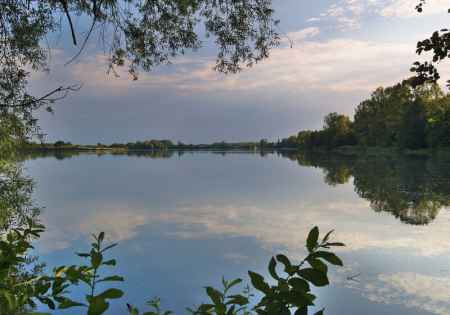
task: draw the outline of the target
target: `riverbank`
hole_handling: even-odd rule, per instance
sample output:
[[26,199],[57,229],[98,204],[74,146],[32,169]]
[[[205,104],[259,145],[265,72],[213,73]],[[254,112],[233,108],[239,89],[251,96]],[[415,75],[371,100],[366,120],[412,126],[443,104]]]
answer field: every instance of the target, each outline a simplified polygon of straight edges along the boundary
[[421,156],[435,156],[450,157],[450,148],[424,149],[414,150],[391,147],[375,147],[353,146],[342,146],[334,148],[326,148],[320,147],[304,149],[305,148],[281,147],[274,146],[262,147],[260,145],[247,143],[243,144],[238,144],[216,145],[217,144],[184,145],[180,146],[176,145],[165,148],[134,148],[105,146],[85,145],[64,145],[60,146],[50,145],[29,145],[21,147],[19,151],[26,152],[39,152],[43,153],[48,152],[96,152],[100,154],[104,153],[123,154],[131,153],[174,152],[250,152],[256,153],[261,152],[267,153],[282,152],[292,153],[299,152],[315,152],[323,154],[327,153],[351,156],[394,156],[398,155]]

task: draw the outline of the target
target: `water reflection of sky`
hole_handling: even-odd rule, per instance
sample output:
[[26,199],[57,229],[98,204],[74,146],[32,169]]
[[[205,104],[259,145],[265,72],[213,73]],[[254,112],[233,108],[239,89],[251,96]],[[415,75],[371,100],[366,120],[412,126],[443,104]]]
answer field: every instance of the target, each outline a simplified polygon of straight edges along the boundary
[[[252,154],[235,154],[223,156],[204,153],[166,159],[154,159],[107,155],[100,157],[85,155],[60,161],[52,158],[27,161],[28,172],[37,180],[35,198],[45,209],[41,219],[48,229],[36,247],[43,260],[51,266],[78,261],[72,253],[86,248],[89,234],[104,230],[112,241],[119,241],[120,246],[113,251],[119,262],[117,272],[125,277],[126,301],[142,305],[145,300],[157,295],[162,298],[164,306],[182,313],[183,307],[204,301],[203,286],[218,285],[221,277],[245,277],[248,269],[263,272],[271,255],[281,251],[299,259],[304,253],[304,240],[308,230],[317,223],[322,231],[336,229],[336,238],[349,245],[340,251],[347,267],[332,273],[332,287],[318,291],[320,304],[328,309],[328,314],[446,314],[450,314],[450,212],[442,210],[431,224],[423,226],[405,225],[387,213],[377,213],[371,210],[368,202],[355,193],[351,182],[333,187],[324,183],[322,170],[303,166],[272,154],[263,158]],[[116,305],[110,314],[124,314],[123,305]],[[349,281],[346,277],[361,273],[357,281]]]

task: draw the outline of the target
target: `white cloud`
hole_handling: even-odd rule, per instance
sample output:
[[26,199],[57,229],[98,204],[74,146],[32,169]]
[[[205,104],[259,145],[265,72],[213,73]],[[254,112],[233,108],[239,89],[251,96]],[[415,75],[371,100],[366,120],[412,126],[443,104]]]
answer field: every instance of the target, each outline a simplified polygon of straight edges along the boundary
[[341,38],[324,41],[313,40],[320,32],[319,28],[311,27],[290,33],[287,36],[292,40],[292,48],[287,45],[273,50],[270,58],[253,67],[235,75],[224,75],[213,71],[214,62],[210,59],[193,59],[170,67],[170,71],[166,73],[143,73],[138,81],[131,81],[124,72],[119,78],[109,77],[105,74],[105,67],[100,56],[75,66],[72,72],[74,79],[84,83],[85,88],[106,89],[110,93],[128,93],[129,89],[159,87],[169,87],[182,93],[190,93],[218,91],[243,91],[265,89],[290,89],[300,90],[315,89],[326,91],[343,92],[362,91],[369,92],[379,86],[392,84],[410,75],[409,67],[416,58],[414,51],[414,43],[382,42]]
[[300,41],[304,41],[304,40],[313,38],[320,34],[320,29],[317,27],[310,27],[303,29],[296,32],[289,32],[287,35],[290,40],[295,42]]
[[[346,242],[345,252],[371,248],[390,250],[403,250],[419,256],[432,256],[450,253],[448,226],[450,222],[450,212],[443,209],[436,220],[428,226],[414,226],[413,230],[409,225],[401,224],[388,214],[383,215],[386,220],[374,220],[378,215],[372,212],[367,201],[358,199],[351,202],[296,203],[292,205],[281,205],[275,210],[268,208],[235,204],[228,205],[218,204],[199,204],[187,206],[179,206],[172,210],[162,209],[155,211],[150,209],[112,206],[114,207],[95,207],[96,210],[75,218],[44,215],[45,223],[48,228],[41,241],[48,250],[65,248],[81,236],[88,238],[92,232],[105,231],[111,240],[116,241],[130,240],[136,236],[140,227],[150,229],[152,224],[175,224],[176,228],[165,231],[168,236],[183,239],[199,239],[208,238],[214,235],[248,237],[258,240],[262,247],[272,249],[280,246],[286,248],[293,256],[303,254],[304,240],[312,224],[320,224],[321,232],[336,229],[336,239]],[[364,217],[359,214],[369,211]],[[370,220],[370,229],[367,221]]]
[[331,4],[319,17],[310,18],[314,20],[319,19],[334,24],[336,28],[342,31],[350,31],[360,29],[364,20],[374,16],[391,17],[410,18],[414,17],[419,18],[424,15],[445,14],[450,7],[448,0],[438,0],[428,1],[423,8],[423,12],[419,14],[415,8],[419,1],[413,0],[341,0]]
[[365,297],[374,302],[388,304],[398,304],[410,308],[418,309],[424,311],[434,314],[443,315],[450,315],[450,277],[440,276],[433,276],[408,272],[390,274],[380,274],[375,281],[371,281],[362,288],[362,292]]
[[40,248],[45,252],[64,249],[70,247],[72,242],[80,238],[89,238],[94,233],[105,232],[108,240],[115,242],[128,240],[134,238],[137,234],[137,229],[142,226],[148,223],[148,216],[145,212],[139,211],[134,211],[124,208],[119,209],[115,206],[105,210],[100,209],[89,212],[86,216],[73,218],[74,217],[59,217],[43,215],[43,222],[47,228],[46,232],[44,233],[39,241]]
[[405,0],[393,0],[386,4],[379,12],[381,16],[390,17],[399,17],[404,18],[419,17],[422,15],[429,15],[446,13],[450,6],[448,0],[435,0],[429,1],[424,5],[422,13],[418,13],[415,8],[419,1]]
[[376,3],[372,0],[342,0],[337,2],[330,5],[324,12],[320,14],[320,19],[333,23],[334,23],[336,27],[342,31],[346,31],[359,29],[361,26],[361,20],[364,14],[371,12],[374,8]]

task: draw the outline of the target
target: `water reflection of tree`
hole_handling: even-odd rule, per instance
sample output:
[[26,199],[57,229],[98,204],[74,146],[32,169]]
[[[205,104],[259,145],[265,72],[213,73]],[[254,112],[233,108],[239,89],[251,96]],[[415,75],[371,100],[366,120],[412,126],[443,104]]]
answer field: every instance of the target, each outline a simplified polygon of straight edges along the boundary
[[169,158],[173,156],[175,152],[166,150],[161,150],[133,151],[125,151],[103,150],[58,150],[46,151],[34,151],[22,152],[19,157],[23,160],[43,158],[54,158],[60,160],[68,159],[82,155],[91,155],[100,157],[105,155],[120,156],[124,155],[136,157],[155,158],[153,159],[165,158]]
[[21,163],[9,160],[0,160],[0,231],[4,232],[9,229],[20,226],[28,219],[36,219],[39,213],[39,208],[34,206],[31,197],[33,186],[32,180],[24,176]]
[[405,223],[417,225],[427,224],[434,220],[442,207],[450,205],[450,160],[425,157],[399,156],[389,157],[351,156],[311,153],[289,155],[289,158],[295,160],[301,165],[322,168],[325,174],[324,181],[331,186],[347,183],[352,176],[355,191],[359,196],[369,201],[373,210],[377,212],[389,212]]
[[[24,175],[23,170],[22,163],[16,161],[11,155],[8,159],[0,159],[0,238],[3,242],[0,251],[0,291],[3,291],[0,295],[0,315],[28,314],[32,309],[24,304],[15,304],[19,299],[24,299],[35,291],[36,287],[35,285],[42,274],[45,265],[38,262],[38,257],[29,255],[29,252],[22,256],[17,254],[22,248],[27,249],[27,241],[32,241],[35,236],[30,236],[30,238],[16,239],[19,232],[36,223],[40,212],[39,208],[35,206],[32,199],[33,183],[31,179]],[[6,305],[16,305],[13,314],[9,306],[5,310]],[[8,242],[16,242],[17,246],[11,247],[7,246]]]

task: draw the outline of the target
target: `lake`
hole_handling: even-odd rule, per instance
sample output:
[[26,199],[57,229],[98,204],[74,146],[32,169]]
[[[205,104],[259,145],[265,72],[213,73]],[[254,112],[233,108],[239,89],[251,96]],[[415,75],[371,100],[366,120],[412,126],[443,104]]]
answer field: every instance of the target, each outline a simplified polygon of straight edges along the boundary
[[[359,314],[441,314],[450,314],[450,159],[417,157],[350,157],[321,154],[301,154],[295,155],[209,152],[175,153],[161,154],[102,155],[90,154],[38,154],[25,161],[26,172],[36,180],[34,199],[43,209],[41,219],[48,229],[36,245],[36,253],[50,266],[80,262],[74,253],[88,249],[91,233],[106,232],[106,239],[120,243],[110,254],[119,260],[116,272],[127,280],[118,286],[127,292],[121,303],[114,303],[109,314],[117,315],[126,313],[125,301],[143,308],[144,302],[156,296],[160,297],[164,308],[183,315],[184,308],[207,301],[203,288],[208,285],[219,286],[222,275],[228,279],[240,277],[248,281],[247,271],[252,270],[266,275],[267,265],[272,255],[282,253],[297,261],[305,255],[305,239],[310,228],[317,224],[323,233],[334,228],[334,239],[348,244],[337,251],[346,266],[332,269],[330,287],[314,290],[318,296],[317,305],[326,308],[326,314],[338,315]],[[60,314],[79,314],[75,309]]]

